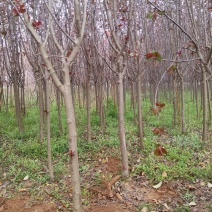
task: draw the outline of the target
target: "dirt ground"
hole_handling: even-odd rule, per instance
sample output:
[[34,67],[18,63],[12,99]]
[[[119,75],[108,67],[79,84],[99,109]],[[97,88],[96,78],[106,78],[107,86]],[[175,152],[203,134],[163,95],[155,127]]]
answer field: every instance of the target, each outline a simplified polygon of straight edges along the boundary
[[[199,182],[192,184],[183,181],[169,182],[164,181],[160,187],[156,189],[152,187],[152,183],[144,176],[137,176],[127,181],[121,181],[119,176],[121,168],[120,160],[114,157],[98,162],[97,170],[101,167],[103,173],[110,173],[110,179],[106,179],[102,184],[94,188],[90,186],[89,190],[92,194],[89,198],[89,203],[84,208],[86,212],[116,212],[157,211],[155,212],[164,211],[172,211],[177,206],[189,204],[188,200],[182,199],[182,193],[187,191],[192,192],[195,197],[195,204],[190,206],[190,212],[211,212],[207,205],[212,204],[212,196],[211,189]],[[8,198],[0,197],[0,212],[41,212],[72,211],[64,207],[59,207],[58,202],[54,200],[51,196],[46,196],[40,201],[35,200],[30,194],[29,190],[34,184],[26,181],[25,184],[25,188],[16,192],[14,197]],[[92,174],[96,170],[91,170],[92,173],[83,179],[84,182],[88,182]],[[144,204],[153,204],[153,209],[149,210]],[[42,188],[50,193],[51,193],[52,187],[48,187]],[[112,184],[108,189],[108,182]],[[67,187],[70,183],[67,184],[67,178],[66,180]],[[139,206],[143,205],[143,207]]]

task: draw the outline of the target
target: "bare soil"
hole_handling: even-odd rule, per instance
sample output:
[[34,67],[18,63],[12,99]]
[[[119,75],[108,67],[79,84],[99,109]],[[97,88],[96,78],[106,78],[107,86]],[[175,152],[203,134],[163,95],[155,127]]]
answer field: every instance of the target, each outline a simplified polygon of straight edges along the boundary
[[[88,191],[92,194],[88,197],[89,203],[84,208],[86,212],[132,212],[141,211],[143,207],[140,205],[152,204],[151,211],[171,211],[178,206],[188,205],[190,201],[184,199],[182,194],[187,192],[192,193],[195,197],[195,204],[197,205],[190,206],[190,212],[211,212],[208,206],[212,204],[212,199],[211,188],[207,188],[207,184],[204,185],[200,182],[193,183],[181,181],[169,182],[163,181],[162,185],[157,189],[153,188],[153,183],[146,178],[145,175],[135,176],[127,181],[121,181],[119,177],[121,169],[121,163],[119,159],[114,157],[110,157],[100,163],[96,169],[103,169],[101,173],[110,173],[111,179],[105,179],[106,182],[102,183],[102,185],[98,185],[97,189],[91,189]],[[48,184],[41,188],[43,197],[40,201],[31,196],[29,190],[35,186],[30,180],[25,182],[23,188],[27,190],[27,192],[16,192],[14,198],[6,199],[0,196],[0,212],[51,212],[60,211],[67,212],[72,210],[66,208],[59,203],[58,199],[52,198],[51,194],[56,184]],[[64,191],[64,197],[66,200],[71,202],[70,178],[66,178],[64,181],[68,189]],[[110,194],[107,194],[107,183],[109,183],[112,182]],[[84,177],[84,182],[87,182],[92,174]],[[91,169],[91,173],[95,172]],[[2,193],[1,189],[0,187],[0,193]]]

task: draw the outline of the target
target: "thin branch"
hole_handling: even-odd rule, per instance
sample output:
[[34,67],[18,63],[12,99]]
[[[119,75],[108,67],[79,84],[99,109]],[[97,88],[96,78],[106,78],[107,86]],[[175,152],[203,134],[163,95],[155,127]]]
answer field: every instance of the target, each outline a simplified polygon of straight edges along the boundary
[[[188,36],[193,42],[196,48],[198,47],[195,40],[194,39],[188,32],[186,32],[185,28],[184,30],[182,26],[181,26],[174,20],[168,15],[164,12],[164,16],[166,17],[173,23],[180,28],[182,32]],[[147,1],[154,7],[160,11],[162,11],[162,10],[149,0]]]

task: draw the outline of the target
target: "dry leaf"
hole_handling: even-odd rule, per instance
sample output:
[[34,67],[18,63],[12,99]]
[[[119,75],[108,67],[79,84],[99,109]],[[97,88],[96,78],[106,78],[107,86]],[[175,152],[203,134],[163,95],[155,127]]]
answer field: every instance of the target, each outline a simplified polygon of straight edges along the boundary
[[0,185],[1,187],[2,183],[0,180]]
[[172,209],[169,207],[168,206],[165,202],[164,205],[164,206],[166,209],[171,211]]
[[161,187],[162,183],[162,181],[157,184],[153,186],[153,188],[157,189]]
[[140,211],[143,212],[147,212],[148,208],[146,207],[145,207]]
[[208,182],[207,186],[210,188],[212,188],[212,184]]
[[123,200],[122,196],[118,193],[115,194],[116,196],[119,200],[123,201]]
[[27,176],[25,176],[23,180],[25,181],[29,179],[29,178],[28,174]]
[[200,184],[201,186],[205,186],[205,182],[201,182]]
[[193,201],[189,203],[189,206],[196,206],[196,203]]
[[17,191],[22,192],[26,192],[28,190],[24,188],[21,188]]
[[165,177],[163,178],[167,177],[167,173],[165,171],[162,173],[162,177]]
[[1,206],[0,208],[0,212],[4,210],[4,206]]

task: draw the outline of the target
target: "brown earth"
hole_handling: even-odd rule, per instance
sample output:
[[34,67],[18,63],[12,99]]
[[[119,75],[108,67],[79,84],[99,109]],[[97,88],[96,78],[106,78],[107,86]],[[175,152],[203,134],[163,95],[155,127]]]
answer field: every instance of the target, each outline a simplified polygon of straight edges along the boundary
[[56,206],[55,204],[45,203],[35,205],[31,205],[29,196],[17,196],[15,197],[10,199],[6,199],[0,198],[0,212],[38,212],[52,212],[56,211]]

